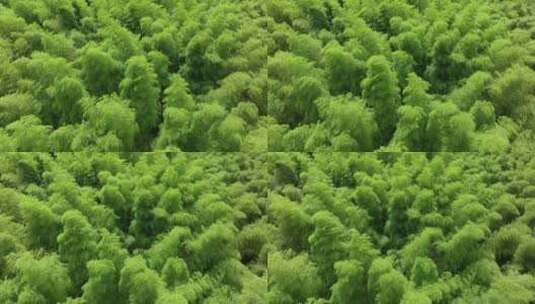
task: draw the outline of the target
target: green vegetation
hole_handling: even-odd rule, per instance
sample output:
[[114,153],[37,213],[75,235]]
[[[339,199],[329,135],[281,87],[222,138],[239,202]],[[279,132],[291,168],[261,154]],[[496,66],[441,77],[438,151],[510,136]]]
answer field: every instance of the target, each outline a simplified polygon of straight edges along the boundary
[[221,151],[259,152],[264,151],[470,151],[505,152],[515,145],[526,145],[534,151],[535,57],[535,3],[528,0],[266,0],[94,0],[1,0],[0,8],[0,149],[4,151]]
[[522,0],[503,1],[483,0],[296,0],[269,0],[265,5],[268,22],[268,113],[270,120],[268,133],[269,151],[456,151],[504,152],[514,144],[529,145],[534,141],[535,68],[535,2]]
[[535,304],[535,0],[0,0],[0,304]]
[[41,153],[0,153],[0,304],[108,304],[265,303],[267,288],[267,255],[276,235],[267,217],[269,179],[265,162],[266,156],[234,153],[226,155],[197,153],[185,154],[146,153],[121,155],[109,153],[60,153],[56,155]]
[[470,153],[319,153],[312,155],[297,153],[250,154],[246,153],[144,153],[122,154],[85,152],[81,153],[0,153],[0,304],[108,304],[183,304],[220,303],[275,304],[314,303],[337,304],[353,303],[376,304],[442,303],[527,304],[535,302],[535,154],[517,153],[499,156]]
[[347,304],[351,303],[374,304],[440,304],[497,303],[526,304],[535,301],[535,182],[535,155],[522,153],[498,156],[472,153],[443,153],[431,155],[420,153],[317,153],[312,156],[300,153],[271,153],[268,170],[273,179],[270,195],[270,218],[278,234],[268,260],[269,269],[267,303],[273,304],[300,303]]
[[93,1],[77,0],[1,0],[0,5],[0,151],[141,151],[164,150],[197,151],[267,151],[267,110],[266,33],[260,1],[97,0]]

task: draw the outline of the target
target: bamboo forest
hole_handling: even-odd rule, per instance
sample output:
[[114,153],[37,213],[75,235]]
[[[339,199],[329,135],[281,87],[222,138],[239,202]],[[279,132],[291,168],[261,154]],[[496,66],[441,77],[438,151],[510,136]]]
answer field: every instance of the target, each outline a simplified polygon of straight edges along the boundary
[[535,0],[0,0],[0,304],[535,304]]

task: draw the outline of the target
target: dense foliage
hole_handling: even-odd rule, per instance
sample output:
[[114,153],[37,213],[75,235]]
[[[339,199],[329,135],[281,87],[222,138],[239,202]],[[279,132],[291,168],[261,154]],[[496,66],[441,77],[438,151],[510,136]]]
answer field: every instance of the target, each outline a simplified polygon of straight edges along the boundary
[[113,303],[145,304],[204,303],[291,304],[295,303],[434,304],[527,304],[535,302],[535,158],[533,154],[488,155],[447,153],[432,155],[420,153],[319,153],[312,155],[299,153],[245,154],[179,153],[107,154],[93,153],[0,153],[0,304],[90,304]]
[[134,154],[121,156],[113,154],[63,153],[56,155],[33,153],[0,154],[0,304],[103,304],[112,304],[263,303],[267,289],[266,270],[268,249],[275,235],[275,227],[267,222],[267,193],[269,182],[264,155],[236,154]]
[[535,87],[535,2],[527,0],[272,0],[94,0],[0,0],[0,149],[7,151],[141,151],[164,150],[197,151],[485,151],[502,152],[514,145],[531,145],[534,139]]
[[317,153],[312,156],[299,153],[272,153],[268,168],[273,180],[270,196],[270,218],[279,233],[268,260],[268,303],[401,304],[526,304],[535,302],[535,158],[533,154],[483,155],[472,153],[447,153],[431,155],[420,153]]
[[473,0],[272,0],[265,2],[268,34],[268,112],[270,119],[268,138],[270,151],[437,151],[506,151],[513,143],[528,144],[534,140],[535,86],[535,2],[524,0],[501,1]]
[[259,1],[175,0],[0,0],[0,151],[146,151],[156,149],[191,151],[267,151],[266,92],[267,84],[265,31]]
[[525,0],[0,0],[0,304],[535,304],[535,1]]

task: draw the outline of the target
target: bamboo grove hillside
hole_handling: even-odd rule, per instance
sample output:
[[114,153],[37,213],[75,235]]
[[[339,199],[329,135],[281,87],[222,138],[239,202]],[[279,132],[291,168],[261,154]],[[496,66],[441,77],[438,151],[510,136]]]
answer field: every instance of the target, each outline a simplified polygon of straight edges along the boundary
[[535,6],[533,1],[449,0],[367,0],[357,1],[301,0],[272,0],[265,3],[269,34],[268,57],[269,94],[268,104],[270,120],[268,138],[270,151],[473,151],[477,150],[498,152],[507,150],[512,144],[529,145],[533,140],[535,77]]
[[0,153],[0,303],[11,304],[199,304],[203,303],[274,304],[350,304],[450,304],[531,304],[535,299],[535,154],[518,153],[495,155],[468,153],[276,153],[255,155],[247,153],[159,153],[123,154],[83,153]]
[[532,151],[535,85],[534,3],[527,0],[351,0],[244,0],[96,0],[2,0],[0,5],[0,148],[5,151],[245,151],[483,151],[502,152],[520,145]]
[[312,155],[299,153],[275,153],[270,155],[269,170],[274,182],[270,198],[270,218],[278,233],[274,249],[269,253],[268,303],[379,304],[463,304],[474,303],[497,304],[527,304],[535,301],[535,159],[532,154],[484,155],[469,153],[448,153],[429,156],[421,153],[317,153]]
[[267,193],[269,182],[264,156],[248,154],[132,154],[123,156],[109,153],[61,153],[56,155],[37,153],[0,154],[0,304],[107,304],[143,303],[148,304],[230,303],[265,303],[267,254],[274,228],[267,221]]
[[0,3],[0,148],[5,151],[144,151],[156,149],[194,151],[267,151],[266,111],[266,45],[259,1],[99,0],[95,1],[75,0],[8,0]]

